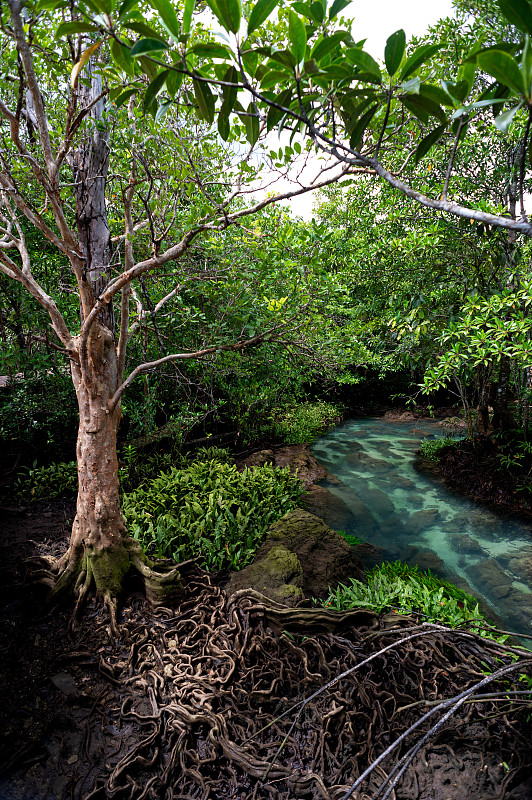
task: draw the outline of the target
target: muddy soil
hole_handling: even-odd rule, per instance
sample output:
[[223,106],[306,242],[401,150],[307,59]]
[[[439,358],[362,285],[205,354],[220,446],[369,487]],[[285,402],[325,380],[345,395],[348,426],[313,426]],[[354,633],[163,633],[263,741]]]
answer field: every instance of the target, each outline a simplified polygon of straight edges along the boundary
[[[395,653],[391,662],[379,656],[366,676],[310,703],[295,729],[279,721],[258,738],[256,748],[244,741],[267,718],[271,719],[363,657],[365,650],[390,643],[389,625],[411,627],[412,620],[381,620],[366,613],[356,625],[346,620],[340,635],[327,630],[315,636],[303,628],[311,609],[301,611],[302,636],[293,620],[290,633],[283,633],[283,610],[277,610],[278,625],[272,623],[253,599],[232,607],[217,581],[200,574],[188,575],[188,589],[179,609],[154,613],[134,591],[123,603],[120,617],[124,633],[120,640],[112,637],[99,606],[89,604],[76,630],[70,630],[70,609],[48,609],[41,590],[30,585],[27,560],[39,554],[59,554],[65,549],[74,509],[72,503],[35,504],[28,512],[5,514],[0,546],[1,662],[0,666],[1,800],[86,800],[99,798],[176,800],[180,798],[267,800],[302,797],[339,799],[370,759],[379,754],[402,726],[401,714],[415,720],[414,711],[398,711],[410,704],[418,705],[466,686],[483,675],[475,646],[433,641]],[[396,789],[397,800],[530,800],[532,796],[532,732],[527,708],[472,703],[452,726],[443,728],[418,754]],[[370,797],[395,761],[378,768],[358,800]],[[284,736],[288,736],[288,746],[266,780],[263,774]]]
[[521,490],[519,477],[501,469],[497,460],[495,446],[489,439],[476,439],[474,445],[468,441],[461,442],[460,447],[446,447],[441,450],[438,463],[439,471],[448,484],[473,499],[514,513],[532,514],[532,492],[528,490]]

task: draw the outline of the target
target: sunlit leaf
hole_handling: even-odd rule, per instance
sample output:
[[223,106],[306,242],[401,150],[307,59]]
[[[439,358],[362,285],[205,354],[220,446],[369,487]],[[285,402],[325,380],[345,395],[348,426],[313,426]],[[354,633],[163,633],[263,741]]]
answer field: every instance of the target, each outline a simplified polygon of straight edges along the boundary
[[195,6],[195,0],[185,0],[182,23],[182,31],[184,35],[188,35],[190,33],[192,21],[193,13]]
[[311,50],[311,57],[318,61],[328,55],[337,48],[337,46],[345,39],[345,33],[341,32],[337,32],[329,36],[321,35]]
[[59,25],[55,34],[55,38],[59,39],[66,36],[77,33],[92,33],[97,32],[98,28],[92,24],[79,21],[77,22],[66,22]]
[[291,9],[289,12],[289,19],[288,34],[291,47],[290,46],[290,51],[293,55],[297,65],[304,61],[306,51],[307,37],[305,25],[301,20]]
[[348,48],[345,52],[347,60],[352,64],[357,66],[361,69],[373,75],[381,82],[381,71],[377,62],[365,51],[360,48]]
[[494,124],[501,132],[505,134],[508,130],[512,122],[514,117],[518,110],[522,107],[522,103],[520,103],[507,111],[500,114],[494,120]]
[[175,9],[170,0],[149,0],[150,5],[159,13],[160,21],[165,28],[175,41],[179,43],[180,28]]

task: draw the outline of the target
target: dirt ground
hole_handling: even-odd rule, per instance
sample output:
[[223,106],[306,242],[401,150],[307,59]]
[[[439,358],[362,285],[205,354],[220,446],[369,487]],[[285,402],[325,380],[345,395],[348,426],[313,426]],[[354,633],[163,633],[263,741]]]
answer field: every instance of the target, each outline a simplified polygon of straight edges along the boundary
[[[0,675],[0,800],[185,799],[285,800],[300,797],[340,800],[359,775],[407,728],[444,698],[466,690],[485,676],[485,668],[511,667],[511,659],[473,640],[418,633],[419,638],[383,655],[380,649],[418,629],[411,618],[379,619],[367,612],[350,612],[338,623],[324,610],[318,627],[314,609],[285,612],[277,607],[266,611],[253,596],[228,600],[218,581],[197,572],[186,576],[187,590],[179,608],[155,612],[133,591],[121,606],[122,638],[113,638],[99,606],[89,604],[75,631],[69,630],[70,609],[48,609],[40,588],[30,586],[27,558],[64,551],[74,510],[71,502],[37,503],[23,514],[5,512],[0,544],[0,612],[2,633]],[[499,701],[466,704],[426,742],[421,741],[428,728],[424,723],[373,770],[352,798],[388,797],[407,800],[530,800],[532,796],[531,708]],[[387,796],[381,787],[392,770],[415,746],[410,765]],[[335,677],[367,659],[372,663],[338,683]],[[320,690],[328,680],[333,686],[302,706],[302,699]],[[299,710],[277,718],[297,702]]]

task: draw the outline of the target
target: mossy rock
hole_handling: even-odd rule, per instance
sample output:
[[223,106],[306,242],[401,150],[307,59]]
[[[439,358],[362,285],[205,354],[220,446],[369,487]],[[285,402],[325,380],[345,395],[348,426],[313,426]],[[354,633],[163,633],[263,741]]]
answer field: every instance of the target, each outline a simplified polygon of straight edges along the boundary
[[257,553],[254,563],[231,576],[226,588],[229,593],[246,588],[252,588],[286,605],[295,605],[304,597],[323,597],[328,594],[329,588],[350,577],[364,580],[364,573],[360,560],[354,556],[352,549],[340,535],[331,529],[320,519],[307,511],[298,508],[288,513],[278,521],[270,526],[267,536]]
[[245,588],[252,588],[273,599],[286,605],[294,606],[303,599],[302,584],[302,567],[296,554],[281,546],[276,546],[271,548],[264,558],[258,559],[243,570],[232,575],[227,588],[230,593]]

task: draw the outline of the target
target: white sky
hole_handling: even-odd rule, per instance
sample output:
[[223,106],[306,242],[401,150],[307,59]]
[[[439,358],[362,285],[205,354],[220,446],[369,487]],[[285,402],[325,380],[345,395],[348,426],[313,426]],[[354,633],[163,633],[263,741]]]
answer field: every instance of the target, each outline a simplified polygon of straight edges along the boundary
[[[351,6],[346,8],[341,14],[354,20],[352,31],[355,40],[368,39],[364,48],[382,63],[384,59],[384,49],[387,38],[401,27],[405,30],[407,42],[414,36],[420,36],[427,32],[428,28],[442,18],[453,15],[452,0],[353,0]],[[310,220],[314,201],[313,193],[309,193],[293,200],[293,212]]]

